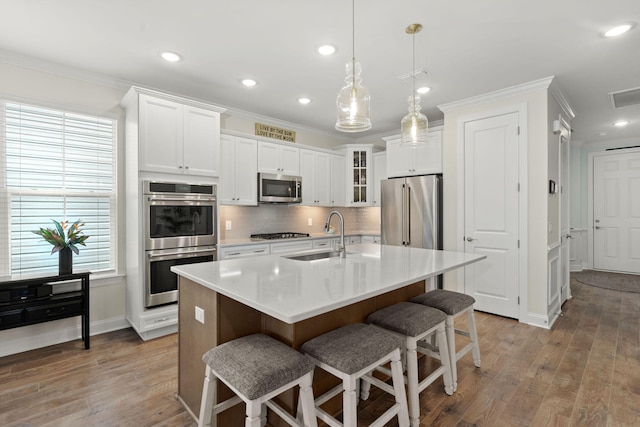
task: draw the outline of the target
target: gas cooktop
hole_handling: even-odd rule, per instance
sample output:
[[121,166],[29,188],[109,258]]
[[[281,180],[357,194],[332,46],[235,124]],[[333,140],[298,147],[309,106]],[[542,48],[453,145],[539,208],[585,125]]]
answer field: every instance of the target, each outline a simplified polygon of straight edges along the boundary
[[250,237],[252,240],[270,240],[285,239],[298,238],[309,237],[308,233],[283,232],[282,232],[277,233],[252,234]]

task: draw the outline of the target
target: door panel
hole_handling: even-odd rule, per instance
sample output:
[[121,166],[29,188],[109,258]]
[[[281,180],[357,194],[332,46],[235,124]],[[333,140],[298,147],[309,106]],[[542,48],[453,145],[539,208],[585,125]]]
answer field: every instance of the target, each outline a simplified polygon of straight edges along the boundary
[[403,191],[404,179],[391,179],[381,181],[381,236],[382,244],[399,246],[403,246],[403,219],[404,215],[403,206]]
[[593,211],[593,237],[594,269],[636,273],[640,272],[640,152],[635,152],[628,153],[600,155],[593,158]]
[[504,316],[518,318],[518,175],[518,112],[479,120],[465,123],[464,145],[465,181],[465,251],[486,254],[488,259],[465,268],[465,292],[476,299],[476,309]]

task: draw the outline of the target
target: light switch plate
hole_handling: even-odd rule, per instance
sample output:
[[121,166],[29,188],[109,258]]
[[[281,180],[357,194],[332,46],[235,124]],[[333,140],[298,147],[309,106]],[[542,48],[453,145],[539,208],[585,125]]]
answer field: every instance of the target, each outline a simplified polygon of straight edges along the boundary
[[202,307],[195,306],[195,319],[201,323],[203,324],[205,323],[204,314],[204,309],[200,308]]
[[312,226],[312,218],[308,218],[308,226]]

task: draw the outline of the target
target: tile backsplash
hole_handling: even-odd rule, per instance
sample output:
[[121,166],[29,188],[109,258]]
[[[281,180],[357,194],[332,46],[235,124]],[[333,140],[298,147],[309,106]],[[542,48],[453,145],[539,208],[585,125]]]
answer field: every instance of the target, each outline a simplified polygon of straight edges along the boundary
[[[363,233],[380,234],[380,207],[338,208],[278,205],[264,204],[255,207],[220,206],[220,231],[221,241],[247,238],[252,234],[278,232],[323,233],[326,219],[331,210],[338,210],[345,218],[345,234]],[[331,222],[339,230],[339,220],[335,215]],[[225,230],[226,221],[232,221],[232,230]],[[307,225],[310,217],[312,225]]]

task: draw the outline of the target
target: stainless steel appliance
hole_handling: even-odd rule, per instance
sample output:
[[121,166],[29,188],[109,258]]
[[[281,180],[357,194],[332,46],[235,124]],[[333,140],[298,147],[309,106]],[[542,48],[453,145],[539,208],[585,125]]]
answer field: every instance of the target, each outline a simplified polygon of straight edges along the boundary
[[276,233],[270,233],[254,234],[250,235],[251,240],[269,240],[286,239],[299,238],[310,237],[309,233],[285,232],[278,232]]
[[160,305],[177,302],[178,297],[177,286],[177,276],[169,270],[171,266],[217,260],[217,223],[216,186],[212,184],[192,184],[150,181],[143,181],[144,202],[145,262],[144,276],[145,294],[145,307],[149,308]]
[[420,176],[401,178],[394,178],[381,181],[381,243],[387,245],[406,246],[431,249],[442,249],[442,175],[425,175]]
[[297,176],[263,173],[258,173],[258,202],[263,203],[300,203],[302,200],[302,193],[301,177]]

